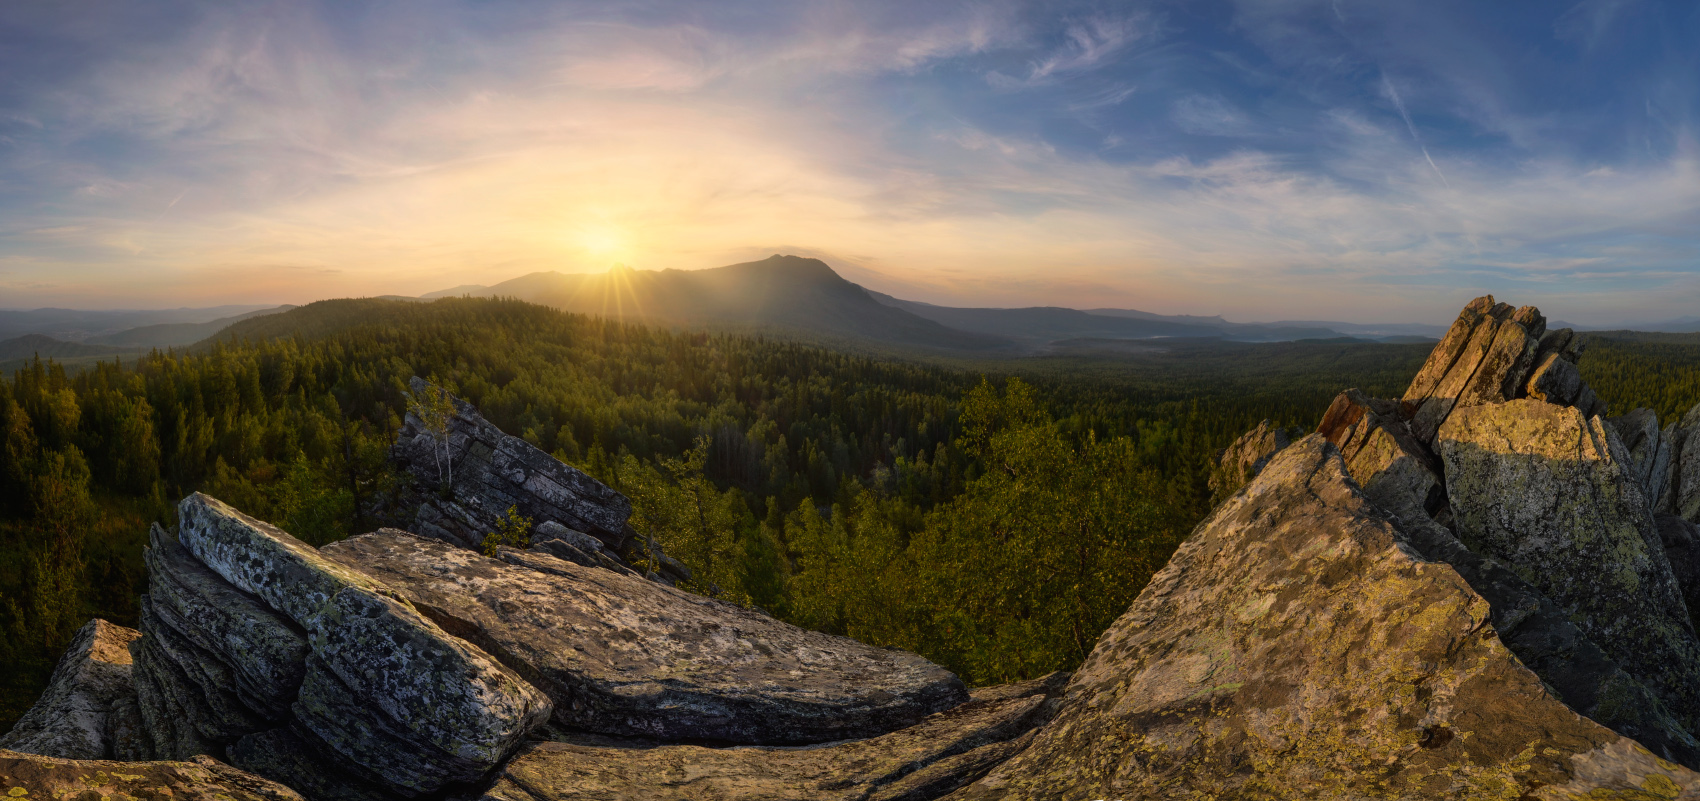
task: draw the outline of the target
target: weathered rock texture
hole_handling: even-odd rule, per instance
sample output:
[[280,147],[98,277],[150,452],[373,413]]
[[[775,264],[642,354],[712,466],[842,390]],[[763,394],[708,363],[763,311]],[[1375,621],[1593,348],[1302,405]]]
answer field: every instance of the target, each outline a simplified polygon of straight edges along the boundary
[[1681,590],[1671,570],[1633,464],[1615,433],[1597,417],[1586,420],[1577,409],[1526,400],[1457,410],[1439,434],[1448,491],[1460,538],[1474,551],[1500,558],[1572,616],[1577,625],[1625,670],[1650,686],[1691,733],[1700,719],[1700,649]]
[[1219,497],[1225,497],[1252,480],[1274,456],[1291,443],[1286,430],[1273,426],[1269,420],[1264,420],[1256,427],[1239,438],[1217,457],[1217,468],[1209,479],[1210,486]]
[[1467,305],[1420,370],[1402,399],[1409,409],[1411,431],[1423,443],[1432,444],[1444,421],[1457,409],[1533,396],[1553,404],[1580,407],[1588,416],[1603,414],[1606,408],[1573,370],[1581,344],[1569,329],[1547,332],[1545,319],[1535,307],[1512,308],[1509,304],[1496,303],[1491,295],[1475,299]]
[[79,630],[59,662],[46,690],[37,702],[0,741],[0,749],[75,760],[106,760],[127,758],[133,754],[139,720],[132,680],[132,661],[128,645],[140,635],[136,631],[95,618]]
[[696,801],[700,799],[809,799],[855,801],[922,801],[937,798],[975,780],[1030,742],[1032,729],[1043,722],[1053,710],[1046,696],[1059,690],[1067,674],[1055,674],[1044,679],[977,692],[969,703],[931,716],[910,728],[868,739],[811,748],[706,748],[697,746],[626,743],[587,737],[538,744],[510,761],[482,801],[653,799],[657,801]]
[[757,744],[813,743],[877,735],[902,728],[966,700],[966,691],[955,675],[911,653],[868,646],[849,639],[803,630],[754,611],[612,571],[589,568],[540,553],[503,549],[498,560],[393,529],[327,545],[322,554],[391,588],[446,629],[483,647],[554,698],[556,724],[578,731],[662,739],[700,739]]
[[303,801],[294,790],[204,757],[189,762],[129,762],[68,760],[0,750],[0,797],[11,799],[63,799],[79,801],[101,799],[172,799],[176,801]]
[[1680,443],[1680,455],[1673,473],[1673,495],[1671,512],[1691,522],[1700,523],[1700,404],[1695,404],[1678,424],[1680,432],[1677,438]]
[[[143,597],[143,637],[132,645],[137,664],[137,694],[154,756],[181,759],[197,754],[229,755],[238,765],[301,788],[310,781],[414,795],[478,779],[518,747],[527,733],[546,721],[552,708],[546,696],[477,648],[443,631],[378,581],[330,560],[277,528],[248,517],[198,493],[179,504],[180,531],[176,542],[156,527],[148,554],[151,593]],[[320,790],[315,797],[347,796],[350,792]],[[308,768],[333,780],[288,772]]]
[[[394,463],[414,479],[413,499],[418,509],[408,530],[468,548],[479,548],[486,534],[497,530],[497,521],[511,506],[538,526],[550,521],[593,536],[617,553],[626,545],[631,504],[623,495],[519,438],[507,435],[483,418],[472,405],[451,396],[455,412],[447,421],[446,444],[433,436],[419,416],[410,412],[389,456]],[[410,385],[416,397],[427,397],[442,390],[415,376]]]
[[1491,622],[1505,645],[1570,707],[1619,733],[1635,739],[1663,757],[1690,766],[1700,765],[1700,746],[1646,685],[1628,674],[1569,619],[1569,614],[1501,561],[1474,553],[1433,517],[1436,510],[1449,520],[1439,461],[1409,433],[1395,402],[1370,398],[1351,389],[1336,399],[1319,426],[1318,433],[1340,448],[1349,472],[1367,498],[1398,519],[1412,546],[1429,559],[1450,564],[1491,607]]
[[1360,493],[1333,446],[1315,435],[1292,445],[1200,526],[1102,639],[1069,685],[1060,711],[1025,750],[951,798],[1572,798],[1590,792],[1695,793],[1700,777],[1568,709],[1503,646],[1489,622],[1490,607],[1449,565],[1426,561],[1412,550],[1403,531]]

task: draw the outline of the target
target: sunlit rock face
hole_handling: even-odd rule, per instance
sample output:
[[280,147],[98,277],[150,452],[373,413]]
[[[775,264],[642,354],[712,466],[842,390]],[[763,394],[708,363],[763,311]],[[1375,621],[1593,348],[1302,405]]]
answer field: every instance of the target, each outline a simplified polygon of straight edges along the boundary
[[977,799],[1266,797],[1271,798],[1567,798],[1586,792],[1700,787],[1700,777],[1571,710],[1504,646],[1490,622],[1491,606],[1449,565],[1419,556],[1400,523],[1362,495],[1334,446],[1318,435],[1292,445],[1205,522],[1105,635],[1071,682],[1057,717],[1037,734],[1031,746],[952,798]]
[[175,801],[304,801],[301,795],[288,787],[244,772],[205,756],[181,762],[159,761],[108,761],[61,759],[0,749],[0,797],[17,799],[171,799]]
[[0,737],[0,749],[65,759],[102,760],[134,758],[139,721],[132,681],[132,658],[128,646],[140,635],[136,631],[95,618],[81,628],[72,639],[41,698],[10,732]]
[[497,530],[497,521],[511,508],[538,526],[551,522],[595,537],[615,553],[624,548],[630,532],[626,524],[632,510],[629,499],[581,471],[558,460],[520,438],[506,434],[482,417],[472,405],[448,395],[419,377],[412,378],[411,389],[416,398],[439,398],[451,409],[436,435],[427,421],[410,411],[389,455],[392,461],[412,482],[409,531],[477,550],[485,534]]

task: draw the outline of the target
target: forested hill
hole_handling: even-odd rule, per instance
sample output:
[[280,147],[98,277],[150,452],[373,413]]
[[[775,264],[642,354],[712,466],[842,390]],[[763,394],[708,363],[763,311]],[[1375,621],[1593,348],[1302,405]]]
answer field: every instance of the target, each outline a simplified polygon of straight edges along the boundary
[[[1038,359],[974,363],[880,359],[760,337],[671,331],[588,318],[518,301],[456,298],[427,303],[368,300],[327,301],[243,322],[189,353],[152,355],[72,372],[38,361],[0,381],[0,662],[0,728],[33,702],[70,632],[93,614],[134,625],[146,525],[171,519],[176,498],[202,489],[318,545],[408,517],[392,503],[394,480],[383,458],[405,411],[408,377],[429,376],[474,404],[496,425],[611,483],[634,501],[633,523],[697,572],[696,590],[764,608],[791,622],[917,651],[980,683],[1026,677],[1076,664],[1209,506],[1206,478],[1214,452],[1262,419],[1309,428],[1343,387],[1396,395],[1426,356],[1427,346],[1321,342],[1255,345],[1173,342],[1132,353],[1081,346]],[[1628,344],[1598,347],[1582,361],[1590,383],[1622,410],[1660,366]],[[1659,379],[1693,391],[1699,360],[1690,358]]]

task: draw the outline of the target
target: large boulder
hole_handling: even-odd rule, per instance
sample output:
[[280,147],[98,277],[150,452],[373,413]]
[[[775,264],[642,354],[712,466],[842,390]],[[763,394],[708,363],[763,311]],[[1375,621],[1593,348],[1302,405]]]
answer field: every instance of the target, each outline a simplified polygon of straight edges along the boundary
[[1365,798],[1393,799],[1633,797],[1636,791],[1671,797],[1700,792],[1700,776],[1573,712],[1504,646],[1490,622],[1490,606],[1450,565],[1426,561],[1411,548],[1404,530],[1358,491],[1336,449],[1318,435],[1293,444],[1200,526],[1104,636],[1067,688],[1060,711],[1026,749],[953,797],[962,799]]
[[1318,427],[1316,432],[1338,448],[1353,478],[1368,495],[1389,510],[1427,516],[1438,512],[1446,501],[1438,460],[1412,433],[1406,421],[1400,415],[1399,402],[1373,398],[1357,389],[1350,389],[1335,398]]
[[800,629],[756,611],[682,591],[634,576],[582,566],[541,553],[503,549],[499,560],[397,530],[383,530],[326,546],[323,555],[388,586],[446,629],[468,639],[505,662],[555,699],[555,722],[572,730],[663,739],[702,739],[755,744],[811,743],[871,736],[902,728],[966,700],[966,691],[955,675],[913,654],[869,646],[849,639]]
[[418,505],[408,530],[468,548],[479,548],[485,535],[497,530],[497,522],[511,507],[538,526],[550,521],[596,537],[617,553],[626,545],[631,504],[627,498],[575,468],[565,464],[522,439],[508,435],[482,417],[473,406],[416,376],[411,379],[410,389],[418,399],[446,401],[452,412],[441,418],[439,431],[411,410],[389,454],[393,463],[414,482],[411,499]]
[[1447,489],[1459,536],[1474,551],[1501,559],[1570,614],[1577,625],[1619,665],[1652,688],[1691,732],[1700,721],[1700,648],[1682,594],[1666,556],[1634,464],[1616,434],[1600,417],[1585,418],[1579,410],[1530,400],[1456,410],[1439,433]]
[[431,792],[450,782],[474,780],[508,755],[529,731],[547,720],[552,706],[544,695],[484,653],[439,628],[381,584],[317,553],[313,548],[270,525],[248,517],[198,492],[179,505],[180,539],[185,548],[232,585],[259,598],[305,630],[312,656],[306,660],[301,690],[292,708],[299,722],[359,768],[405,792]]
[[1634,474],[1645,497],[1654,511],[1666,511],[1675,505],[1672,482],[1680,455],[1680,439],[1686,432],[1676,422],[1660,430],[1656,412],[1648,408],[1638,408],[1625,415],[1608,419],[1629,454]]
[[194,494],[180,503],[177,539],[156,528],[146,558],[150,571],[150,593],[142,598],[142,637],[135,642],[137,696],[154,757],[230,756],[239,766],[301,788],[322,799],[386,793],[413,796],[478,779],[518,748],[528,733],[547,721],[552,705],[545,695],[481,650],[442,630],[382,583],[320,555],[316,550],[268,524],[254,520],[207,496]]
[[141,635],[137,631],[94,618],[75,634],[38,702],[0,740],[0,749],[32,754],[78,760],[105,760],[125,758],[134,753],[139,720],[132,678],[131,642]]
[[288,787],[246,773],[206,757],[184,762],[145,762],[86,761],[47,757],[0,750],[0,797],[11,799],[167,799],[178,801],[303,801],[301,796]]
[[482,797],[482,801],[604,801],[611,798],[657,801],[817,799],[821,801],[922,801],[938,798],[976,779],[1030,742],[1033,728],[1042,723],[1053,709],[1046,696],[1060,689],[1067,674],[1055,674],[1044,679],[975,692],[972,702],[931,716],[911,727],[873,738],[810,748],[707,748],[699,746],[625,742],[596,737],[577,737],[538,744],[514,757]]

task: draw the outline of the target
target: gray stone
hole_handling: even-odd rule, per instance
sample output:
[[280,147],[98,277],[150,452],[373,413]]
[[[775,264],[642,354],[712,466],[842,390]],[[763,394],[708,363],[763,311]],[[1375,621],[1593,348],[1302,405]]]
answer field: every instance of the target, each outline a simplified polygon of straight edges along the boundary
[[332,801],[393,801],[395,796],[383,790],[382,785],[361,779],[338,767],[342,762],[339,756],[320,743],[310,734],[299,734],[291,728],[279,728],[249,735],[231,746],[228,751],[231,764],[243,770],[281,782],[310,799]]
[[531,548],[586,567],[599,567],[630,575],[638,575],[615,555],[609,552],[600,540],[582,532],[572,530],[555,521],[546,521],[534,529],[531,540]]
[[1218,498],[1225,497],[1246,484],[1279,452],[1290,444],[1290,438],[1285,430],[1273,426],[1269,420],[1263,420],[1259,425],[1239,438],[1218,456],[1216,469],[1209,478],[1209,484]]
[[1696,404],[1684,416],[1680,422],[1681,438],[1681,448],[1673,478],[1675,493],[1672,512],[1691,522],[1700,522],[1700,404]]
[[[455,412],[449,420],[447,449],[429,433],[418,416],[410,412],[389,455],[400,470],[413,478],[418,509],[409,530],[469,548],[476,548],[511,506],[538,525],[552,521],[596,537],[617,553],[626,545],[631,504],[623,495],[519,438],[505,434],[482,417],[472,405],[451,396]],[[416,376],[409,385],[416,396],[423,397],[441,390]],[[447,500],[438,492],[452,472]],[[447,469],[440,463],[443,456],[448,457]]]
[[1532,371],[1525,390],[1527,397],[1558,405],[1577,405],[1585,385],[1577,368],[1573,363],[1564,359],[1557,353],[1545,355]]
[[1612,426],[1628,453],[1635,477],[1643,493],[1651,503],[1652,497],[1648,490],[1660,445],[1660,432],[1656,412],[1649,408],[1637,408],[1626,414],[1608,419],[1607,423]]
[[34,706],[0,740],[0,749],[59,758],[91,760],[110,759],[133,748],[134,731],[125,731],[128,722],[125,717],[135,705],[130,644],[140,633],[94,618],[77,632],[59,661],[47,687]]
[[229,686],[249,709],[275,720],[286,717],[304,675],[308,646],[304,631],[253,596],[236,588],[192,556],[171,536],[155,524],[150,535],[151,547],[144,552],[155,613],[179,634],[227,667],[232,682]]
[[171,799],[175,801],[303,801],[301,796],[289,788],[207,758],[180,762],[129,762],[70,760],[0,750],[0,797],[12,799],[73,799],[77,801],[100,799]]
[[731,748],[625,743],[597,737],[578,737],[535,745],[507,764],[482,800],[501,801],[644,799],[648,801],[774,801],[794,799],[858,801],[923,801],[940,797],[972,781],[1029,744],[1032,730],[1051,712],[1042,680],[1000,689],[995,697],[982,698],[927,718],[909,728],[869,739],[802,748],[741,747]]
[[1658,532],[1674,577],[1683,592],[1685,603],[1692,617],[1696,611],[1700,611],[1700,527],[1678,516],[1666,514],[1656,514],[1655,521]]
[[[236,693],[234,671],[216,655],[190,642],[179,630],[187,627],[181,619],[166,623],[150,595],[142,595],[140,628],[144,635],[137,643],[135,672],[147,674],[152,684],[171,700],[167,707],[180,717],[174,724],[192,728],[200,737],[193,744],[230,742],[247,734],[276,725],[277,719],[252,710]],[[160,757],[181,760],[203,753],[219,754],[217,750],[163,752]],[[165,723],[152,715],[144,711],[144,722],[151,729],[163,727]]]
[[1398,522],[1389,519],[1357,489],[1336,449],[1318,435],[1294,443],[1199,527],[1103,637],[1067,687],[1060,710],[1026,748],[951,799],[1438,798],[1567,798],[1670,789],[1669,797],[1700,791],[1700,776],[1571,711],[1503,645],[1490,622],[1491,610],[1450,565],[1426,561],[1413,550]]
[[[293,708],[297,715],[342,709],[338,714],[308,714],[302,723],[359,770],[406,794],[434,792],[446,782],[473,779],[513,752],[527,732],[547,721],[552,705],[542,693],[476,648],[447,633],[374,579],[321,556],[316,550],[268,524],[254,520],[205,495],[194,494],[179,504],[180,540],[186,549],[232,585],[255,596],[305,630],[314,659],[308,659],[308,678],[316,665],[337,680],[320,682],[309,699],[305,684]],[[397,755],[446,755],[436,764],[397,769]],[[388,739],[364,739],[371,732],[383,732]]]
[[966,700],[966,690],[953,674],[911,653],[868,646],[846,638],[802,630],[751,610],[610,571],[585,567],[540,553],[503,549],[498,560],[403,532],[387,531],[355,537],[326,547],[323,554],[394,589],[446,629],[479,645],[556,699],[555,722],[571,729],[615,735],[768,744],[808,743],[876,735],[907,726]]
[[1624,670],[1653,689],[1673,715],[1692,733],[1700,719],[1700,646],[1632,464],[1617,435],[1598,418],[1584,418],[1579,411],[1528,399],[1456,411],[1439,434],[1449,498],[1460,539],[1476,553],[1497,557],[1568,613],[1581,630]]

